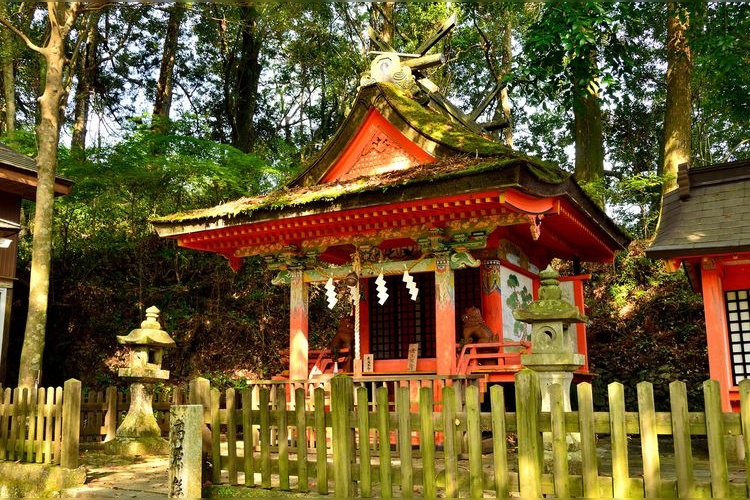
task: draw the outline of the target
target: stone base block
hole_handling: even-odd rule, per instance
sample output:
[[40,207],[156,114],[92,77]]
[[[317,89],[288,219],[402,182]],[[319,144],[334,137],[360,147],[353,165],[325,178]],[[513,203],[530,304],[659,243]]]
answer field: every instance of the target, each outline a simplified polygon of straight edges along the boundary
[[136,456],[165,455],[169,454],[169,442],[165,439],[158,437],[143,437],[139,438],[118,438],[104,443],[104,452],[111,455]]
[[48,464],[29,464],[9,462],[0,462],[0,498],[37,497],[55,497],[60,496],[60,490],[82,486],[86,479],[86,469],[82,466],[75,469],[70,469]]

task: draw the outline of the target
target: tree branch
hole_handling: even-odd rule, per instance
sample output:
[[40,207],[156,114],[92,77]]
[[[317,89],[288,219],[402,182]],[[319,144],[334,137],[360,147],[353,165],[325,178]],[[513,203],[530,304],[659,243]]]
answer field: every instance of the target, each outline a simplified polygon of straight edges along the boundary
[[41,53],[43,52],[43,48],[35,44],[26,34],[21,31],[7,19],[3,16],[0,16],[0,23],[7,28],[22,40],[30,49],[35,51]]

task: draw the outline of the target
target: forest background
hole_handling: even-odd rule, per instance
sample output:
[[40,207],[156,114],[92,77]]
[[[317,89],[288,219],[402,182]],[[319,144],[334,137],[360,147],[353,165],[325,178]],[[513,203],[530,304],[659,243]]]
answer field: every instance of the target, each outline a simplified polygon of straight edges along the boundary
[[[469,112],[490,92],[494,97],[483,118],[511,123],[496,138],[513,148],[566,167],[636,242],[612,264],[584,266],[593,276],[587,287],[589,350],[596,388],[616,379],[630,386],[647,379],[663,392],[671,380],[682,379],[697,392],[708,373],[701,301],[681,272],[673,273],[642,255],[658,223],[660,194],[673,183],[676,164],[685,160],[696,166],[750,157],[750,5],[742,3],[559,2],[535,3],[198,2],[192,3],[61,2],[56,6],[27,2],[0,4],[0,48],[3,90],[0,140],[26,154],[43,156],[44,92],[51,87],[52,52],[41,52],[62,36],[60,119],[53,163],[57,173],[76,182],[72,193],[55,201],[51,237],[51,265],[43,376],[45,386],[75,376],[91,387],[117,383],[116,368],[124,354],[115,337],[136,328],[151,304],[162,309],[162,324],[178,344],[164,359],[176,383],[202,374],[220,385],[241,384],[246,376],[268,377],[284,369],[281,352],[288,344],[288,289],[274,286],[260,261],[249,259],[236,274],[221,257],[177,248],[172,242],[157,239],[148,217],[208,206],[245,195],[264,193],[283,185],[330,138],[345,115],[374,46],[367,31],[404,53],[411,52],[453,13],[458,25],[436,48],[447,60],[429,75],[455,104]],[[7,381],[16,380],[24,331],[37,203],[24,205]],[[320,292],[312,290],[311,344],[321,346],[332,336],[332,323]]]

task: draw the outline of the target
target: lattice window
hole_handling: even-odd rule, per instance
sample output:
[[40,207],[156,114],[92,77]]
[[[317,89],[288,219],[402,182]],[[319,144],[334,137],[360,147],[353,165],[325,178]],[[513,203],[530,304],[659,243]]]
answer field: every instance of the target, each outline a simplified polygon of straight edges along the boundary
[[463,326],[461,317],[467,308],[472,307],[482,308],[481,298],[480,268],[468,268],[455,271],[454,277],[455,295],[456,327],[456,333],[457,341],[462,338],[462,334]]
[[730,291],[725,293],[730,346],[731,352],[731,362],[735,385],[746,378],[750,378],[750,290],[740,290],[736,291]]
[[[420,343],[420,357],[435,358],[435,338],[436,334],[435,317],[435,294],[434,275],[430,273],[418,273],[412,275],[419,289],[417,301],[412,301],[400,275],[385,276],[389,297],[382,307],[373,299],[370,308],[370,347],[375,359],[406,359],[408,355],[408,344],[413,343]],[[377,297],[374,280],[368,279],[369,297]]]

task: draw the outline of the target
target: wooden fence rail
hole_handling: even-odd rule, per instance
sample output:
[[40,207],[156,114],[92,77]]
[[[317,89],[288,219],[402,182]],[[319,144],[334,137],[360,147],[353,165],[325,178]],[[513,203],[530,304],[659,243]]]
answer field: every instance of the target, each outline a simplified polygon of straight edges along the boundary
[[[116,387],[111,386],[103,391],[84,390],[81,405],[81,421],[80,435],[81,442],[89,445],[114,439],[117,428],[124,418],[130,406],[130,392],[120,390]],[[185,392],[179,387],[167,387],[154,394],[152,405],[158,425],[164,438],[169,435],[169,410],[172,404],[182,404]]]
[[[741,443],[750,450],[750,380],[741,384],[742,413],[722,413],[717,381],[704,383],[704,412],[688,412],[685,384],[678,382],[671,383],[671,412],[656,412],[651,383],[638,384],[638,411],[626,411],[623,385],[609,385],[609,412],[594,412],[591,385],[586,383],[576,386],[578,411],[564,412],[561,386],[551,387],[551,411],[541,412],[539,385],[536,373],[525,370],[517,374],[515,412],[507,412],[502,388],[494,385],[489,392],[491,411],[481,412],[479,387],[472,385],[463,388],[463,401],[459,403],[457,387],[421,387],[416,398],[408,387],[365,387],[344,376],[333,377],[329,388],[283,385],[263,386],[221,393],[200,378],[190,385],[190,403],[203,402],[207,456],[212,465],[211,482],[333,495],[337,497],[513,497],[606,497],[613,498],[673,497],[694,498],[747,497],[750,490],[746,472],[750,462],[740,464],[731,458],[727,445]],[[706,448],[708,457],[696,459]]]
[[81,385],[79,381],[72,379],[66,381],[63,388],[41,388],[37,390],[4,388],[0,394],[0,460],[31,463],[43,463],[59,465],[69,468],[78,467],[79,443],[79,424],[81,412]]

